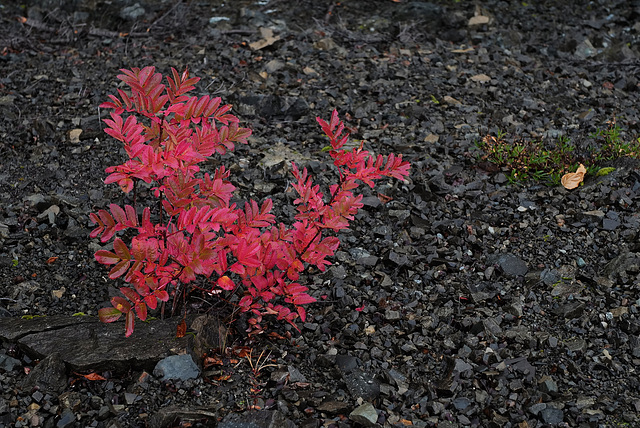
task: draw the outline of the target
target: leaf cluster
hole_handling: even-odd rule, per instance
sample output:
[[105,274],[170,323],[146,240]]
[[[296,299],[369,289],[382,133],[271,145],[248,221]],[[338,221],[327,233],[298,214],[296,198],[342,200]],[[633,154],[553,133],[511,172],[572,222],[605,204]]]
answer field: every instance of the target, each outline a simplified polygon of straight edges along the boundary
[[[134,205],[121,206],[114,204],[89,216],[96,226],[91,235],[105,243],[113,240],[113,250],[103,249],[94,253],[97,262],[110,266],[109,278],[121,278],[131,285],[119,288],[122,295],[111,298],[112,307],[99,309],[100,320],[110,323],[125,315],[127,337],[133,333],[135,316],[145,321],[148,311],[169,300],[179,284],[189,284],[199,276],[209,279],[211,295],[223,290],[241,295],[237,304],[241,311],[251,313],[251,328],[260,330],[263,316],[272,314],[296,327],[295,319],[306,320],[305,305],[316,301],[308,292],[308,288],[299,282],[301,272],[311,265],[323,272],[340,244],[337,237],[326,235],[346,228],[362,206],[362,196],[352,193],[362,182],[370,186],[381,177],[405,178],[409,172],[409,163],[394,155],[374,157],[360,147],[348,151],[342,148],[349,138],[335,110],[329,122],[316,119],[330,140],[330,155],[339,172],[338,183],[330,186],[327,199],[305,169],[292,164],[298,214],[290,227],[276,221],[272,213],[273,201],[268,199],[259,204],[252,200],[239,207],[230,201],[235,188],[228,179],[231,172],[220,165],[212,175],[201,172],[199,164],[214,154],[222,155],[239,143],[246,144],[251,131],[238,125],[239,120],[229,112],[230,105],[221,105],[220,98],[188,96],[198,80],[186,71],[180,74],[173,68],[167,85],[162,84],[162,76],[152,67],[122,71],[118,78],[129,87],[129,92],[121,89],[100,107],[113,109],[104,132],[123,143],[128,158],[123,164],[107,168],[108,176],[104,183],[117,183],[125,194],[135,191],[137,182],[147,182],[159,203],[154,213],[149,206],[139,209]],[[134,232],[129,244],[123,238],[127,230]]]

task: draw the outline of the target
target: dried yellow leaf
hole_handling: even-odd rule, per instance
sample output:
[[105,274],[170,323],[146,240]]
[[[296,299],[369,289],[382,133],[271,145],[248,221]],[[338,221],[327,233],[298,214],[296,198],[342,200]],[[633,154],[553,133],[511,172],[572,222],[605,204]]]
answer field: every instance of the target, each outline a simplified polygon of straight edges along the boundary
[[584,179],[584,175],[585,175],[587,171],[584,165],[580,164],[576,172],[574,173],[567,173],[561,178],[561,182],[564,187],[569,190],[577,188]]

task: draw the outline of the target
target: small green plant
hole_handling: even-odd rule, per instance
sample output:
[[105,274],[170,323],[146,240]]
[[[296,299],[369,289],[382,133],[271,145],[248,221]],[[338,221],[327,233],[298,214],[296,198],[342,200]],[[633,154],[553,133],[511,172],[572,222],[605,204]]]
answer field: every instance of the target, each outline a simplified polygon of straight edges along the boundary
[[487,136],[475,145],[484,153],[479,158],[504,170],[508,180],[513,183],[530,180],[545,182],[554,185],[559,183],[562,175],[575,169],[578,165],[573,155],[574,147],[565,139],[560,139],[553,148],[546,148],[542,141],[535,141],[517,140],[510,143],[504,138],[504,134],[500,133],[496,136]]
[[580,150],[566,136],[562,136],[551,146],[537,140],[530,141],[522,140],[506,141],[504,133],[500,132],[495,136],[487,136],[475,145],[481,152],[479,160],[496,166],[504,172],[509,182],[516,183],[531,180],[543,182],[549,185],[556,185],[560,184],[562,176],[567,173],[575,171],[580,164],[584,164],[587,170],[586,175],[604,176],[610,173],[616,168],[610,167],[600,167],[604,163],[609,163],[621,157],[640,158],[640,138],[631,142],[624,141],[621,136],[622,129],[616,124],[615,120],[610,121],[607,129],[598,131],[590,136],[595,140],[586,150]]
[[604,162],[614,160],[621,157],[625,157],[636,158],[640,157],[640,139],[630,142],[623,141],[621,134],[622,129],[617,124],[614,118],[605,130],[599,130],[590,136],[596,140],[596,145],[591,148],[593,158],[597,162]]
[[20,318],[26,320],[33,320],[33,319],[45,317],[45,315],[24,315]]

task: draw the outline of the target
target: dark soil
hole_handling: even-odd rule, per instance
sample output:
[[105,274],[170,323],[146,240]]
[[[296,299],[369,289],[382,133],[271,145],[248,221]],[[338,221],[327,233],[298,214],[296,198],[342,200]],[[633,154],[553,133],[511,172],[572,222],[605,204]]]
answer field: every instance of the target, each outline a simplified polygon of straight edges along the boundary
[[[364,194],[369,202],[349,232],[340,235],[343,245],[326,274],[308,276],[307,283],[320,302],[310,306],[301,334],[271,319],[267,334],[251,339],[229,320],[229,348],[251,347],[254,366],[261,352],[266,366],[254,377],[247,357],[227,361],[221,372],[185,382],[161,382],[152,376],[141,399],[129,404],[127,397],[141,373],[102,373],[108,381],[88,381],[73,374],[67,391],[75,392],[74,420],[63,421],[64,400],[56,396],[41,397],[18,386],[36,362],[7,342],[0,353],[18,357],[23,367],[0,371],[0,426],[144,427],[159,410],[173,405],[207,407],[219,420],[255,408],[277,410],[296,426],[432,426],[445,427],[640,426],[639,222],[640,180],[635,161],[621,159],[613,163],[617,170],[571,191],[536,183],[510,184],[503,173],[479,162],[474,143],[489,133],[504,131],[515,138],[555,140],[562,135],[579,144],[594,144],[593,133],[615,119],[629,142],[638,133],[640,3],[635,1],[562,2],[444,1],[427,2],[289,0],[210,2],[65,2],[45,0],[0,5],[0,316],[98,314],[118,287],[92,256],[101,244],[89,238],[89,214],[123,198],[116,185],[103,185],[105,167],[123,162],[122,148],[101,131],[99,104],[116,90],[118,69],[154,65],[165,75],[173,67],[201,77],[197,93],[219,95],[254,133],[250,144],[221,159],[234,170],[240,198],[273,198],[281,219],[292,216],[286,161],[305,162],[323,180],[331,179],[316,116],[327,118],[336,107],[354,134],[376,153],[400,152],[413,163],[410,181],[388,182]],[[192,298],[188,311],[215,311],[220,303]],[[377,421],[349,414],[366,401],[377,411]],[[119,406],[101,417],[92,405],[101,400]],[[468,25],[475,15],[490,17],[487,23]],[[79,142],[69,137],[73,129],[82,129]]]

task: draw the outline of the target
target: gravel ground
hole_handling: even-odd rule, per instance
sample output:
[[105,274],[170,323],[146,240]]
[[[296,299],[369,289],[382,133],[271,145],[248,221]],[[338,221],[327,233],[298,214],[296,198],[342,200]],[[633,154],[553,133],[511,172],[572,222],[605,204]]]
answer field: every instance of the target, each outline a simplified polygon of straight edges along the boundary
[[[325,182],[331,179],[322,147],[326,144],[314,119],[338,109],[356,140],[365,140],[371,151],[403,153],[413,168],[406,183],[389,182],[365,193],[367,203],[350,231],[339,235],[343,245],[326,274],[307,276],[307,282],[319,302],[310,306],[301,334],[274,321],[269,326],[272,335],[250,339],[229,321],[229,349],[219,371],[208,370],[196,380],[166,382],[140,371],[99,373],[108,379],[91,381],[73,373],[62,396],[20,387],[35,361],[11,343],[3,343],[0,360],[17,359],[15,367],[0,365],[0,426],[91,427],[210,426],[253,426],[238,420],[258,408],[266,410],[274,426],[333,427],[369,426],[468,427],[599,427],[640,426],[640,358],[638,209],[640,178],[635,161],[623,158],[606,165],[617,169],[574,190],[531,182],[512,185],[504,172],[481,165],[474,143],[489,133],[552,142],[563,136],[585,147],[599,143],[591,135],[615,119],[626,142],[635,140],[638,129],[639,1],[561,2],[432,2],[274,0],[262,2],[63,2],[0,2],[0,316],[95,314],[116,290],[92,255],[101,244],[89,238],[89,214],[122,197],[114,185],[104,186],[105,167],[123,162],[123,151],[102,132],[97,106],[115,91],[117,69],[154,65],[162,72],[186,67],[201,80],[196,91],[222,97],[254,133],[249,145],[221,159],[232,168],[240,199],[273,197],[280,218],[293,215],[287,188],[289,160],[305,163]],[[160,414],[197,405],[196,416],[161,422]],[[192,298],[188,310],[218,312],[219,303]]]

